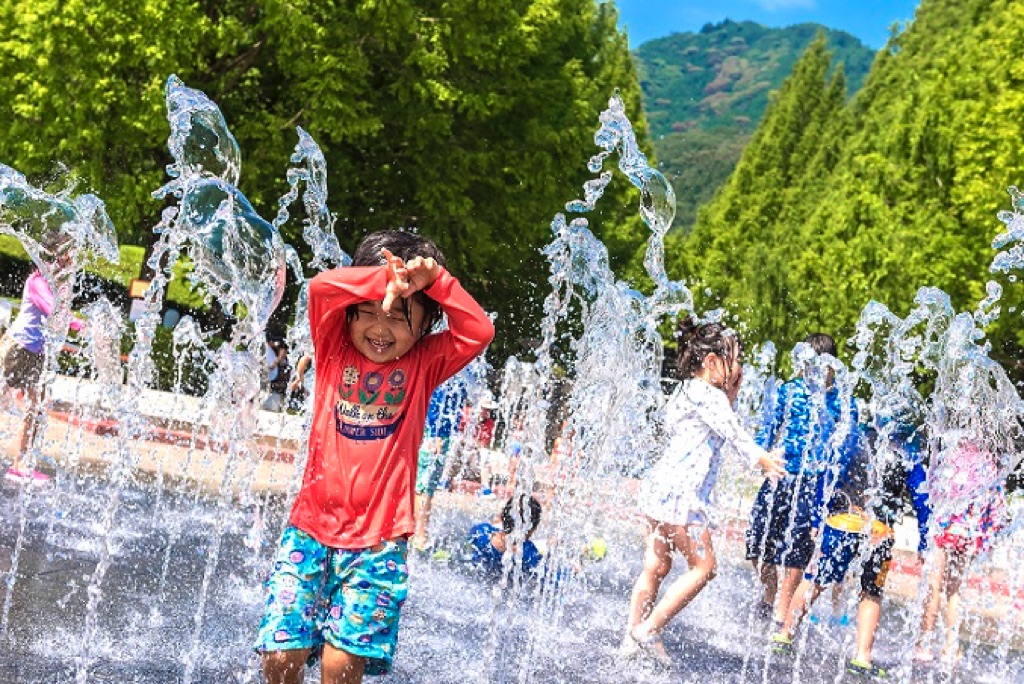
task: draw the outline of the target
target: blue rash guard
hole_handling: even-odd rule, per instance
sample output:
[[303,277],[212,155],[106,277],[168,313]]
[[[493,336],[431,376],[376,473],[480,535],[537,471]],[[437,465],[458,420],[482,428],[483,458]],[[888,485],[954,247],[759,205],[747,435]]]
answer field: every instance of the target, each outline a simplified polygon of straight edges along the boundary
[[447,439],[453,436],[458,430],[458,424],[466,398],[466,390],[461,383],[446,382],[433,391],[429,404],[426,419],[426,436]]
[[[814,411],[812,392],[804,378],[796,377],[782,384],[778,389],[772,411],[765,416],[754,440],[767,451],[779,446],[784,449],[785,468],[788,475],[804,474],[816,476],[825,471],[832,459],[828,452],[829,442],[842,417],[839,392],[834,386],[825,392],[823,405]],[[850,421],[855,424],[857,419],[856,407],[850,406]],[[844,449],[852,445],[847,438],[844,442]]]
[[[814,530],[820,526],[826,495],[833,487],[826,488],[823,473],[834,471],[837,460],[848,457],[857,444],[856,429],[848,429],[846,435],[837,435],[836,430],[843,425],[843,408],[838,387],[812,389],[803,377],[796,377],[780,385],[754,441],[766,449],[782,447],[786,476],[776,483],[766,478],[754,502],[746,537],[746,559],[762,560],[775,565],[802,569],[811,561],[815,547]],[[856,426],[857,409],[850,399],[845,426]]]
[[[902,422],[895,425],[887,437],[895,457],[873,464],[872,458],[877,449],[878,434],[873,428],[857,425],[853,431],[857,436],[855,447],[841,452],[835,470],[824,478],[825,489],[833,492],[829,505],[829,511],[835,511],[852,503],[862,507],[871,502],[875,518],[891,527],[903,519],[904,500],[909,499],[916,516],[919,534],[919,553],[926,550],[931,510],[925,485],[926,471],[923,461],[925,442],[920,430],[911,425]],[[879,491],[867,501],[867,493],[871,486],[869,473],[872,468],[879,468],[880,484]]]
[[[491,541],[491,535],[502,530],[492,524],[484,522],[475,526],[468,532],[468,542],[471,549],[471,554],[470,562],[489,573],[500,574],[503,569],[502,560],[503,552],[494,547]],[[527,539],[523,544],[522,567],[524,572],[535,572],[540,564],[543,557],[534,543]]]

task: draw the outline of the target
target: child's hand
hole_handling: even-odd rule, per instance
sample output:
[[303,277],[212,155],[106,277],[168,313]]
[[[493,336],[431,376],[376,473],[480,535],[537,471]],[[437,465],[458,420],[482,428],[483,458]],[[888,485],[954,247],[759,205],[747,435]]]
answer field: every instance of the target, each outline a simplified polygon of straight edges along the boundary
[[758,459],[757,465],[763,469],[768,477],[774,480],[778,480],[785,475],[783,455],[783,449],[779,448],[771,451]]
[[741,387],[743,374],[741,366],[738,371],[727,378],[726,386],[723,388],[725,392],[730,405],[735,404]]
[[414,292],[428,289],[436,280],[439,276],[441,271],[441,266],[432,258],[415,257],[405,264],[410,290],[406,296],[410,296]]
[[381,253],[385,258],[388,271],[388,280],[384,299],[382,303],[382,309],[386,312],[390,312],[395,301],[400,298],[407,298],[416,292],[429,288],[435,282],[441,271],[441,266],[432,258],[415,257],[406,263],[401,258],[394,256],[388,249],[382,249]]
[[395,301],[400,298],[406,297],[410,287],[409,277],[405,262],[400,258],[394,256],[387,248],[382,248],[381,253],[386,260],[387,274],[387,282],[385,294],[382,304],[383,311],[390,312]]

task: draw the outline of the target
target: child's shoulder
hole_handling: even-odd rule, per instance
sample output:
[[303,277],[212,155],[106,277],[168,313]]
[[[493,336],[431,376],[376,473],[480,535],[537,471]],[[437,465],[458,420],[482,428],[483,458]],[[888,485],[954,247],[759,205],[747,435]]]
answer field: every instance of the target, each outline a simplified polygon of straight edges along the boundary
[[474,537],[482,535],[489,535],[499,530],[498,528],[489,522],[481,522],[470,528],[469,535],[470,537]]
[[806,379],[801,375],[797,375],[790,378],[779,385],[779,392],[786,394],[795,394],[793,393],[807,394],[809,391],[808,385]]

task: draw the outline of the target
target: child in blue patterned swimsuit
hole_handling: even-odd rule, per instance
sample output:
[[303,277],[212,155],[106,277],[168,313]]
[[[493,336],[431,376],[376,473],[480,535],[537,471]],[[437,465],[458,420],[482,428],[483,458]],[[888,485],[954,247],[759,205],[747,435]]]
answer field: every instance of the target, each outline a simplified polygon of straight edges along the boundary
[[[763,585],[760,613],[765,618],[773,613],[776,623],[783,622],[800,579],[815,550],[814,533],[820,522],[822,472],[835,458],[828,450],[830,438],[841,418],[841,406],[836,386],[813,386],[799,368],[797,374],[779,387],[773,410],[754,438],[763,449],[779,444],[784,449],[786,476],[777,482],[765,479],[753,504],[746,536],[746,558],[753,563]],[[837,356],[837,348],[832,336],[822,333],[813,333],[803,342],[817,355]],[[850,407],[850,423],[856,423],[856,409]]]

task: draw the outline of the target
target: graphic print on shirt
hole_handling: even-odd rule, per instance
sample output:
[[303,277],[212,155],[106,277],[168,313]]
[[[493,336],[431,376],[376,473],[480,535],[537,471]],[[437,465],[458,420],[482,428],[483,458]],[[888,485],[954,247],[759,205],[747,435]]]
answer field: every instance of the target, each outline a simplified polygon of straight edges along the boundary
[[403,369],[394,369],[386,374],[376,371],[371,371],[361,375],[357,366],[349,365],[344,368],[341,383],[338,387],[334,414],[338,433],[343,437],[356,440],[373,440],[386,439],[396,431],[404,416],[402,406],[407,394],[405,386],[407,374]]

